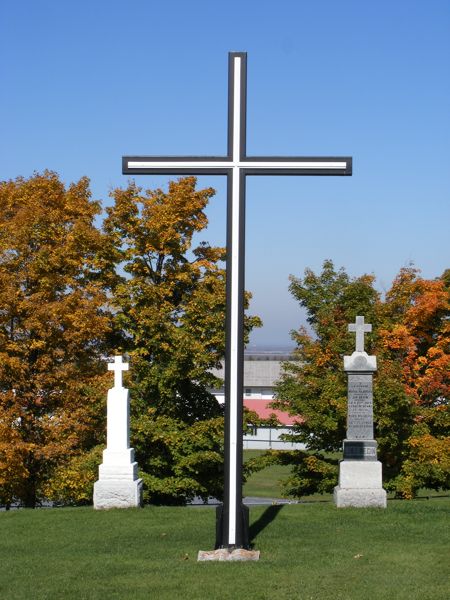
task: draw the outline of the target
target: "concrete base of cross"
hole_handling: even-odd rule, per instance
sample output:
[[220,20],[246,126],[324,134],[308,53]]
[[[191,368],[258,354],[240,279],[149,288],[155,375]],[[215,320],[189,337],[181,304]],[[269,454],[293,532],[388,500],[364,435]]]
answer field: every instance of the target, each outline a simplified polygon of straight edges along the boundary
[[340,462],[339,479],[339,485],[334,488],[334,502],[338,508],[349,507],[355,507],[360,508],[371,507],[386,508],[387,504],[387,496],[385,491],[382,486],[382,464],[378,461],[367,461],[345,460]]
[[254,561],[258,561],[260,557],[260,551],[243,549],[241,548],[230,550],[225,548],[221,549],[217,549],[213,551],[199,551],[198,556],[198,562],[207,561]]

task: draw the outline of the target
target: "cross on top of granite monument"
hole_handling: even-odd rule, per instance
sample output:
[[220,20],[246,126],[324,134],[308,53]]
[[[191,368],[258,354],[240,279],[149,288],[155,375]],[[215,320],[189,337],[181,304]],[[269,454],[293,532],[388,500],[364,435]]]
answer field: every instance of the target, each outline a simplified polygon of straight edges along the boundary
[[129,370],[129,363],[122,363],[122,355],[116,355],[114,359],[114,363],[108,363],[108,370],[114,371],[114,387],[122,387],[122,372]]
[[231,52],[229,56],[228,83],[228,131],[227,154],[222,156],[123,156],[122,161],[122,173],[130,175],[150,174],[191,175],[225,175],[227,179],[227,258],[226,268],[227,278],[226,301],[225,440],[225,462],[223,515],[217,529],[218,533],[217,547],[248,547],[248,524],[244,515],[245,508],[242,502],[242,448],[244,339],[245,193],[247,176],[262,175],[326,175],[337,175],[344,176],[352,174],[352,157],[326,157],[246,156],[247,53],[243,52]]
[[348,331],[356,333],[356,352],[364,352],[364,334],[372,331],[372,324],[364,324],[364,316],[356,316],[356,322],[348,325]]

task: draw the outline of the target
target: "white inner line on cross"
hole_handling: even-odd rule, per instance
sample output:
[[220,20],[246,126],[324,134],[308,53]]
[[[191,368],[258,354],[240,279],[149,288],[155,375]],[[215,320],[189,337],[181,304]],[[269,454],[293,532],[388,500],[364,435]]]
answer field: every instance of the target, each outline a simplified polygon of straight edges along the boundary
[[128,169],[155,168],[155,167],[166,168],[177,168],[194,169],[198,167],[208,169],[222,168],[257,169],[265,170],[266,169],[280,170],[285,169],[340,169],[344,170],[348,168],[348,163],[344,161],[270,161],[266,160],[254,161],[255,160],[243,161],[237,160],[233,155],[233,160],[213,161],[204,161],[200,160],[194,161],[148,161],[144,160],[140,161],[132,160],[128,161]]
[[[234,545],[236,536],[236,518],[237,508],[236,503],[237,493],[236,470],[238,447],[239,440],[237,435],[238,423],[238,402],[243,400],[238,397],[239,392],[236,385],[231,384],[229,395],[230,409],[230,462],[232,473],[229,479],[228,501],[229,505],[229,543]],[[231,335],[230,358],[230,374],[237,379],[239,350],[238,346],[240,338],[239,331],[239,245],[235,243],[231,250],[232,274],[231,289],[232,304],[231,309],[231,322],[230,329]],[[240,150],[241,128],[240,117],[241,95],[241,59],[237,58],[234,63],[234,67],[233,124],[233,160],[237,165],[240,160]],[[240,227],[240,212],[237,208],[232,212],[232,239],[237,240],[239,235]],[[234,166],[232,182],[233,189],[232,194],[234,198],[240,198],[240,175],[238,166]]]

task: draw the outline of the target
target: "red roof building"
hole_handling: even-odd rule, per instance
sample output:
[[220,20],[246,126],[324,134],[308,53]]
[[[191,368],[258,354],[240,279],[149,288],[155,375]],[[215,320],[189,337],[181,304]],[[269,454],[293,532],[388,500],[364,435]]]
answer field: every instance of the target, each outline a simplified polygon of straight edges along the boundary
[[295,417],[291,416],[286,412],[272,408],[268,405],[274,400],[269,400],[262,398],[244,398],[244,406],[248,409],[254,412],[262,419],[268,419],[275,414],[275,416],[281,425],[292,426],[300,421],[299,417]]
[[[246,353],[244,360],[244,380],[243,401],[246,408],[254,412],[262,419],[268,419],[274,414],[281,425],[274,427],[255,427],[253,433],[244,436],[244,448],[261,449],[271,448],[284,449],[303,448],[303,445],[285,442],[279,439],[280,435],[290,432],[294,424],[301,423],[301,416],[290,416],[287,412],[271,408],[270,403],[274,401],[275,387],[283,372],[283,363],[292,359],[291,354],[269,353]],[[220,403],[225,402],[224,390],[223,386],[211,391]],[[212,372],[220,379],[224,381],[224,368]]]

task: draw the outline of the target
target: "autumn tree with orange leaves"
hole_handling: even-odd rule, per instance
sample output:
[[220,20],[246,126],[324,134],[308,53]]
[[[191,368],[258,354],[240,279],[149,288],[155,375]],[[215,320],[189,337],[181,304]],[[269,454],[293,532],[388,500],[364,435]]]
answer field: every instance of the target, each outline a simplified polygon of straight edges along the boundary
[[99,204],[91,200],[88,180],[84,178],[66,188],[55,173],[45,172],[26,179],[21,178],[0,183],[0,502],[8,504],[15,500],[33,508],[43,497],[43,488],[55,469],[70,457],[95,444],[101,430],[105,385],[101,383],[105,363],[100,360],[111,325],[111,316],[107,310],[107,292],[108,267],[104,260],[106,239],[93,224],[100,210]]
[[[53,172],[0,184],[0,504],[16,501],[31,507],[43,499],[76,504],[90,502],[105,439],[105,395],[110,382],[104,359],[112,354],[128,352],[131,365],[125,384],[131,389],[132,428],[130,433],[145,484],[145,499],[152,502],[181,503],[194,496],[220,496],[223,484],[223,412],[208,388],[217,383],[210,371],[224,356],[225,286],[224,249],[212,247],[205,242],[194,244],[194,236],[204,230],[207,224],[205,209],[214,192],[211,188],[196,190],[196,178],[184,178],[170,183],[167,193],[159,189],[142,191],[134,182],[112,192],[113,206],[108,207],[102,230],[94,225],[101,205],[91,200],[86,177],[66,189]],[[246,332],[260,323],[256,317],[245,317]]]
[[383,462],[384,485],[401,497],[412,498],[421,487],[437,489],[450,487],[450,417],[449,410],[450,388],[450,270],[436,280],[425,280],[414,267],[402,269],[384,298],[375,289],[373,276],[349,277],[343,268],[337,271],[331,261],[326,261],[320,274],[307,270],[303,279],[292,278],[290,288],[293,295],[307,311],[311,333],[304,328],[293,334],[297,347],[295,353],[298,362],[287,364],[285,373],[278,387],[276,406],[303,418],[291,439],[306,444],[307,452],[271,453],[266,460],[293,464],[293,474],[285,484],[285,492],[294,496],[331,491],[337,482],[337,457],[346,429],[347,397],[346,377],[343,368],[343,356],[354,351],[354,337],[346,331],[348,323],[354,322],[356,315],[364,315],[373,326],[373,332],[367,336],[366,345],[368,353],[377,355],[378,371],[374,380],[374,421],[379,459]]
[[378,306],[379,324],[377,345],[383,370],[396,371],[396,375],[401,382],[410,406],[411,414],[411,425],[409,434],[403,445],[401,455],[398,459],[390,455],[390,463],[399,463],[398,473],[390,486],[405,497],[412,497],[421,486],[436,489],[450,487],[450,304],[449,270],[438,279],[428,280],[421,278],[417,270],[411,268],[402,270],[395,280],[384,301]]

